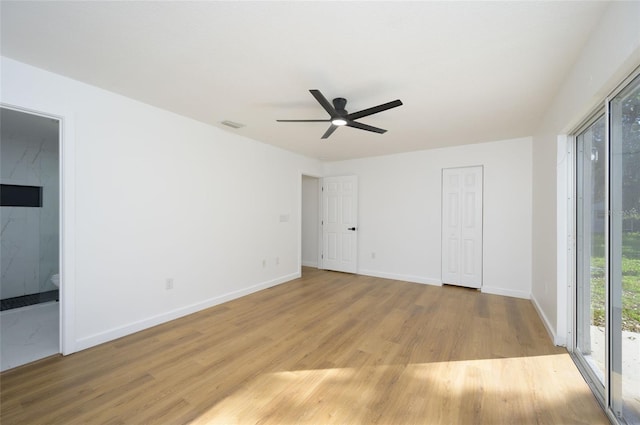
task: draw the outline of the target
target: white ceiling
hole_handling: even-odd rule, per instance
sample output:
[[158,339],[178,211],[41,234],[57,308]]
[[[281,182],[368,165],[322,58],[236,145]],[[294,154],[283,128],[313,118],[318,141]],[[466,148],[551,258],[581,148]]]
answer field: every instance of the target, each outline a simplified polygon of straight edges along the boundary
[[[608,3],[579,1],[467,2],[108,2],[1,2],[1,54],[204,122],[235,133],[319,159],[335,160],[505,139],[531,135]],[[307,90],[320,89],[328,99],[344,96],[349,102],[346,109],[353,112],[400,98],[405,105],[359,120],[389,130],[383,135],[341,127],[327,140],[319,139],[329,125],[325,123],[277,123],[275,119],[324,119],[328,116]],[[225,119],[247,125],[236,131],[220,124]]]

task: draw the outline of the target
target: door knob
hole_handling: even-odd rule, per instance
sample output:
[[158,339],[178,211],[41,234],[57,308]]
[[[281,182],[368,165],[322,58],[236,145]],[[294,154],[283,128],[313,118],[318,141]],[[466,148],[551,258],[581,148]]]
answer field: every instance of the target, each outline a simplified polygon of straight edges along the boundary
[[351,227],[346,230],[355,231],[356,229],[356,227]]

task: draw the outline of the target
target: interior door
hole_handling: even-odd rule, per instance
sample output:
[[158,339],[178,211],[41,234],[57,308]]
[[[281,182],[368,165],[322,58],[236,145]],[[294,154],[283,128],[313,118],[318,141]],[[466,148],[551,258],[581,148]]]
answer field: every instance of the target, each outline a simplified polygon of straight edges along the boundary
[[322,218],[322,268],[330,270],[352,273],[357,273],[357,221],[358,193],[357,176],[323,177],[322,188],[322,207],[323,211]]
[[482,166],[474,167],[443,169],[442,180],[442,282],[446,283],[475,288],[480,288],[482,284],[482,219],[483,171]]

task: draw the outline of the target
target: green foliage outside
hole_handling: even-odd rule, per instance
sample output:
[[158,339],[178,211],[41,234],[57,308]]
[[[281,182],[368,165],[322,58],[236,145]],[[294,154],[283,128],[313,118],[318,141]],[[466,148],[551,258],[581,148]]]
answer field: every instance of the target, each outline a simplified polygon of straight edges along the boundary
[[[622,261],[622,330],[640,333],[640,232],[623,233]],[[593,240],[593,247],[591,263],[591,301],[593,320],[593,324],[597,326],[605,326],[605,277],[604,242],[602,237],[598,240]]]
[[[620,144],[612,143],[612,157],[621,159],[619,163],[615,161],[610,165],[622,171],[620,182],[614,181],[615,187],[610,189],[619,195],[622,210],[617,212],[621,215],[623,226],[622,243],[622,330],[640,333],[640,87],[636,84],[632,91],[613,101],[614,107],[613,131],[617,132]],[[589,148],[584,154],[583,161],[592,163],[592,176],[580,190],[591,195],[594,211],[599,207],[604,213],[605,197],[605,175],[607,171],[605,164],[605,138],[607,130],[603,116],[593,125]],[[593,233],[592,238],[591,265],[591,301],[593,325],[605,326],[605,282],[604,235]],[[602,228],[604,224],[604,217],[594,216]]]

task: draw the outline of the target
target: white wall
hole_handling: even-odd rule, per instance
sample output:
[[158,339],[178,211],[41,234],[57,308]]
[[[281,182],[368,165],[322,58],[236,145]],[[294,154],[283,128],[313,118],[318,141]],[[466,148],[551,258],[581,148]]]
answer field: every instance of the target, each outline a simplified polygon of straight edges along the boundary
[[[69,353],[297,276],[300,239],[300,174],[322,175],[321,163],[8,59],[2,58],[2,103],[62,116],[64,120],[63,161],[72,171],[62,185],[67,195],[65,217],[74,226],[66,226],[67,261],[74,268],[65,269],[63,299],[73,311],[73,320],[63,326],[63,333],[73,336]],[[484,291],[528,298],[530,293],[553,334],[565,308],[558,305],[556,207],[557,135],[568,130],[640,60],[640,2],[613,2],[534,136],[529,138],[325,164],[326,175],[357,174],[360,188],[359,265],[361,273],[434,284],[440,283],[440,171],[446,167],[484,165]],[[165,290],[165,278],[174,278],[174,290]],[[279,216],[288,214],[291,220],[280,223]]]
[[[75,269],[66,271],[67,293],[63,299],[74,305],[74,327],[62,330],[74,335],[74,346],[66,350],[82,349],[247,293],[297,277],[300,234],[300,173],[319,175],[320,163],[73,80],[2,58],[2,102],[64,116],[63,125],[72,126],[69,139],[74,138],[75,158],[65,158],[75,166],[75,179],[63,182],[63,192],[74,193],[75,207],[66,213],[74,215]],[[166,278],[174,278],[174,290],[165,290]],[[289,221],[281,222],[280,215],[289,215]]]
[[478,165],[484,165],[484,254],[483,291],[525,298],[530,296],[531,284],[531,138],[518,139],[338,162],[325,164],[325,175],[356,174],[359,179],[359,254],[358,263],[359,273],[423,283],[441,284],[441,170],[445,168]]
[[3,184],[36,186],[43,187],[42,207],[22,207],[8,206],[0,207],[1,225],[1,264],[0,295],[2,299],[49,291],[57,289],[50,281],[51,276],[58,273],[59,207],[58,127],[57,123],[46,118],[3,109],[1,122],[0,179]]
[[564,176],[564,170],[558,171],[558,166],[566,166],[565,149],[558,149],[558,136],[573,130],[596,105],[602,105],[606,95],[640,63],[640,2],[612,2],[599,24],[594,30],[589,40],[563,85],[559,88],[557,97],[549,107],[545,116],[533,137],[533,244],[533,265],[532,298],[555,342],[562,345],[566,342],[567,322],[567,308],[570,300],[567,296],[566,282],[558,282],[558,272],[562,277],[567,274],[557,266],[559,258],[562,267],[568,267],[566,253],[557,251],[558,242],[567,237],[557,233],[557,218],[565,215],[558,207],[566,211],[566,205],[557,203],[557,188],[566,182],[557,182],[558,176]]
[[301,213],[302,229],[301,260],[303,266],[318,267],[318,235],[319,213],[319,193],[318,191],[319,179],[314,177],[306,176],[302,176],[302,204]]

